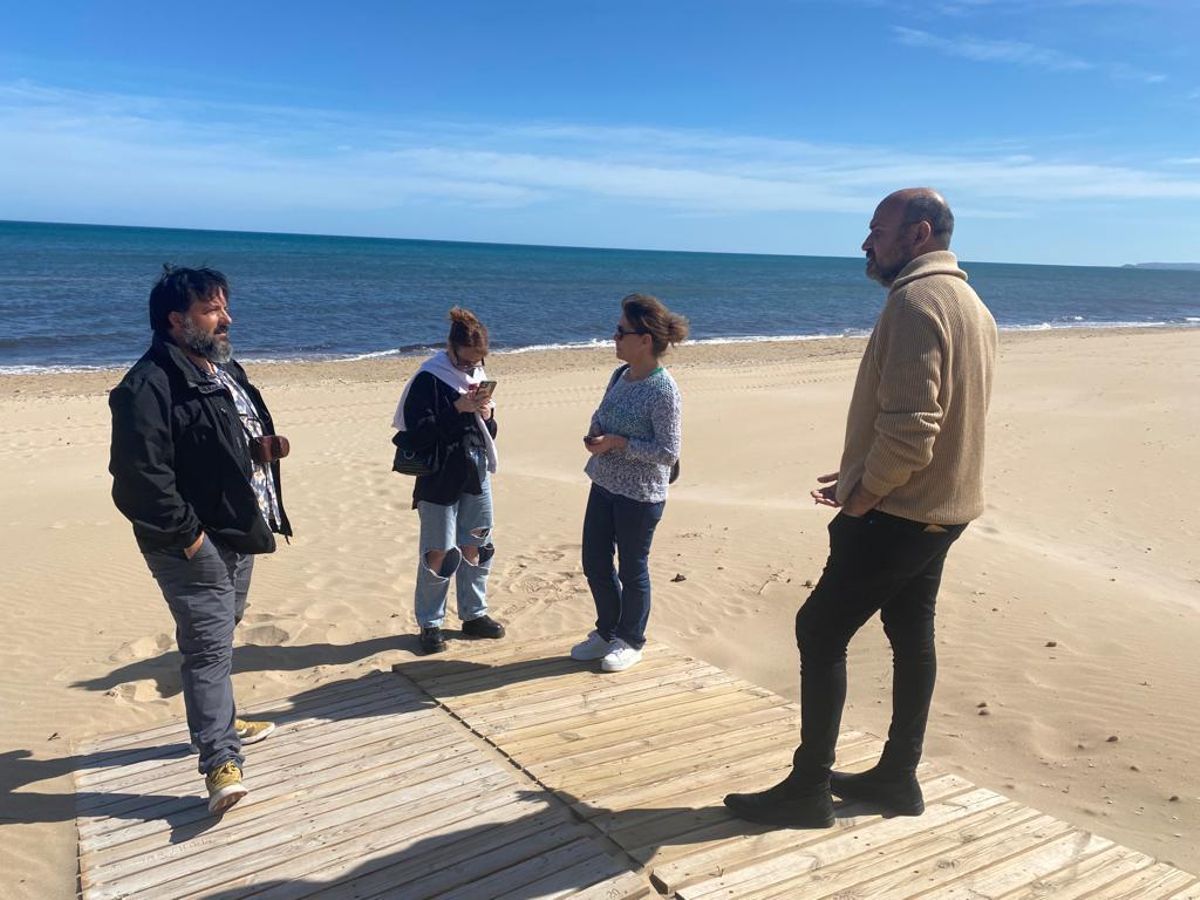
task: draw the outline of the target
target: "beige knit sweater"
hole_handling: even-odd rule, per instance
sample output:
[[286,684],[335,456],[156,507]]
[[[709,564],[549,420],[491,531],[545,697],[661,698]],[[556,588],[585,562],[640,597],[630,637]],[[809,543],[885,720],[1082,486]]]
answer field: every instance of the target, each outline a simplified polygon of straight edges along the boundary
[[877,507],[886,513],[917,521],[944,525],[965,523],[981,515],[984,505],[982,484],[985,442],[984,425],[989,402],[997,341],[997,328],[990,312],[971,288],[952,251],[934,251],[911,261],[894,281],[861,361],[851,402],[837,488],[837,499],[843,503],[860,480],[866,490],[884,497]]

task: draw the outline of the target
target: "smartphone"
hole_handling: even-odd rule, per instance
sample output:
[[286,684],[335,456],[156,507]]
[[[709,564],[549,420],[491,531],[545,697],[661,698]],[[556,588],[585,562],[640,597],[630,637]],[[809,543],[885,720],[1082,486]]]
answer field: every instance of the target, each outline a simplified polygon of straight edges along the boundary
[[477,385],[475,395],[478,399],[483,400],[490,399],[494,392],[497,382],[493,380],[486,380],[481,382]]

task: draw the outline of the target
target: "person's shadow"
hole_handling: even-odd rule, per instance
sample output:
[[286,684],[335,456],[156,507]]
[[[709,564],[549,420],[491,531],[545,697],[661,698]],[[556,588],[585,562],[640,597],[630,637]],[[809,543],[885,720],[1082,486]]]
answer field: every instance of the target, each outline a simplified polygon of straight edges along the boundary
[[[405,634],[380,637],[343,645],[327,643],[299,645],[271,645],[249,644],[235,646],[233,653],[233,673],[272,671],[298,671],[321,665],[329,666],[348,665],[381,653],[397,651],[420,652],[417,635]],[[180,667],[182,657],[178,651],[174,650],[121,666],[100,677],[72,682],[70,686],[78,689],[102,692],[130,682],[154,680],[159,697],[168,698],[181,692]]]
[[[348,853],[350,860],[297,878],[290,876],[206,895],[231,898],[252,892],[309,893],[392,893],[399,884],[406,899],[451,891],[467,896],[485,896],[472,881],[505,872],[513,899],[538,896],[550,889],[583,889],[601,880],[595,863],[601,847],[615,860],[605,877],[638,870],[638,863],[601,836],[630,828],[644,835],[671,835],[642,844],[637,856],[646,860],[660,847],[759,833],[769,829],[734,819],[719,805],[611,810],[588,807],[566,793],[540,788],[520,794],[531,807],[515,821],[477,824],[469,814],[453,830],[432,834],[368,859]],[[48,760],[35,760],[24,749],[0,755],[0,819],[13,822],[67,821],[78,816],[107,819],[111,830],[130,828],[145,834],[168,831],[171,844],[182,844],[200,836],[220,822],[208,815],[198,780],[194,794],[131,790],[105,791],[106,776],[92,776],[77,794],[27,793],[18,788],[78,771],[95,772],[139,762],[161,761],[164,767],[184,766],[194,772],[194,758],[179,741],[158,745],[112,749]],[[560,676],[580,669],[581,664],[562,656],[496,665],[437,655],[396,664],[392,669],[406,678],[379,672],[326,684],[292,697],[286,709],[261,714],[281,727],[271,741],[287,741],[289,724],[312,718],[343,721],[359,717],[401,715],[434,708],[435,702],[413,687],[426,680],[438,697],[449,697]],[[322,645],[326,660],[345,662],[397,647],[396,636],[340,647]],[[127,665],[88,687],[139,677],[141,664]],[[312,666],[311,648],[266,648],[275,653],[291,650]],[[245,666],[265,662],[241,649]],[[173,785],[183,783],[177,768],[167,780]]]
[[[184,738],[37,760],[29,750],[12,750],[0,755],[0,822],[23,824],[101,818],[131,822],[164,821],[170,829],[172,843],[183,842],[212,827],[217,821],[209,816],[195,756]],[[375,671],[362,678],[331,682],[291,697],[286,708],[262,714],[276,724],[284,741],[288,725],[317,715],[343,722],[357,717],[399,715],[432,708],[434,703],[412,691],[392,692],[378,688],[393,676]],[[104,788],[115,776],[104,775],[104,771],[142,764],[148,786],[165,780],[172,785],[179,783],[181,771],[195,774],[194,790],[182,795],[127,787],[117,790]],[[20,790],[24,787],[82,772],[88,780],[77,791],[61,793]],[[360,690],[364,695],[362,702],[353,702]]]
[[[771,829],[731,818],[722,807],[684,807],[638,808],[619,811],[580,806],[569,794],[541,789],[519,791],[519,801],[530,809],[518,818],[476,825],[465,817],[458,828],[423,837],[394,850],[363,859],[350,852],[298,877],[275,877],[204,894],[210,900],[232,900],[243,897],[304,896],[354,897],[383,896],[417,900],[424,898],[488,898],[502,895],[509,900],[524,900],[583,889],[643,869],[639,861],[616,847],[590,820],[603,820],[606,831],[615,832],[626,826],[646,826],[669,821],[695,823],[695,828],[638,848],[639,857],[648,858],[659,848],[705,842],[720,836],[755,835]],[[649,886],[649,873],[640,874]],[[283,865],[294,868],[294,859]]]

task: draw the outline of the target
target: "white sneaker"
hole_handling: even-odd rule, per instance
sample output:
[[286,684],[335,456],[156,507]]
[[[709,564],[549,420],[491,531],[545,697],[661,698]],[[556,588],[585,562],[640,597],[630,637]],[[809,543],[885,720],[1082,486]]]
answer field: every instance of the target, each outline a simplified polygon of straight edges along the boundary
[[601,670],[608,672],[623,671],[637,664],[642,658],[642,651],[634,648],[620,638],[615,638],[611,644],[608,652],[601,661]]
[[571,659],[581,661],[589,661],[603,658],[609,653],[610,643],[601,636],[593,629],[585,640],[573,646],[570,652]]

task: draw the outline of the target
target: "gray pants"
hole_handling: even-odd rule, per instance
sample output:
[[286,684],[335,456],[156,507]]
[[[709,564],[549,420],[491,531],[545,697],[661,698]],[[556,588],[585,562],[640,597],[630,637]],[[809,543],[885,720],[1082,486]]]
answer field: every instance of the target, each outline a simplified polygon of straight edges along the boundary
[[164,550],[144,553],[148,567],[158,584],[176,622],[176,641],[183,658],[181,667],[182,687],[189,730],[199,753],[199,769],[204,775],[231,759],[242,765],[241,743],[234,726],[236,713],[231,680],[233,632],[244,613],[253,565],[253,556],[230,551],[206,535],[200,548],[190,561],[180,550]]

